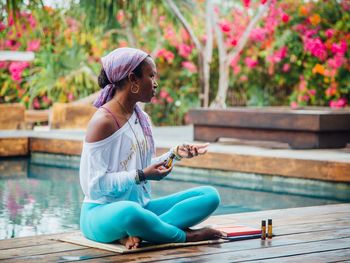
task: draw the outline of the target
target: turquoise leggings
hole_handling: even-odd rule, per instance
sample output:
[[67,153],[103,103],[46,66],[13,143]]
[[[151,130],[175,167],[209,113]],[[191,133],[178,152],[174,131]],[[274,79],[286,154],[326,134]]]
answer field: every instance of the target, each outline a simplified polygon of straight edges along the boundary
[[208,217],[218,207],[220,200],[219,194],[215,188],[208,186],[203,186],[194,188],[167,196],[157,199],[152,200],[144,207],[137,203],[129,201],[122,201],[106,204],[83,203],[81,211],[80,224],[82,233],[88,238],[95,241],[107,243],[115,241],[128,236],[136,236],[153,243],[186,242],[186,235],[183,230],[199,223]]

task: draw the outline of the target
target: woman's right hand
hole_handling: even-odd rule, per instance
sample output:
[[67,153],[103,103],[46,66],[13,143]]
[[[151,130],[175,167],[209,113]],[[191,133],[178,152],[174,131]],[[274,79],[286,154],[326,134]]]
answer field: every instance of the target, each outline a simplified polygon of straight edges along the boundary
[[171,172],[172,168],[173,167],[168,168],[164,167],[164,162],[159,162],[161,163],[156,163],[149,166],[144,169],[143,170],[147,180],[154,180],[158,181],[163,179],[165,177]]

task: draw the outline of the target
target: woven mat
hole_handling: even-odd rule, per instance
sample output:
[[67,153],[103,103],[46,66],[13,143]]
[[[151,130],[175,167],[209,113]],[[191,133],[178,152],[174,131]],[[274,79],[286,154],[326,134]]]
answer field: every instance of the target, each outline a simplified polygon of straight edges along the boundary
[[128,249],[124,246],[118,243],[101,243],[90,240],[86,238],[79,232],[75,232],[60,237],[58,240],[61,241],[75,244],[105,250],[111,251],[119,253],[135,253],[144,251],[155,250],[159,250],[163,249],[190,246],[200,245],[215,244],[227,242],[229,241],[221,239],[217,240],[212,240],[196,242],[176,243],[169,243],[157,245],[144,242],[141,243],[139,248],[133,249]]

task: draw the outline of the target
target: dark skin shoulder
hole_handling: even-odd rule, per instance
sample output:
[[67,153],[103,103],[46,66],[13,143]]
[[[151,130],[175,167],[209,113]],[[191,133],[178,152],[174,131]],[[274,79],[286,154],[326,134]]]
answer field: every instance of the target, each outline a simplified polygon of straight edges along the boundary
[[85,141],[89,143],[100,141],[110,136],[118,130],[119,128],[116,124],[114,119],[113,118],[110,114],[105,112],[102,110],[98,110],[93,116],[89,122],[87,128],[86,136]]

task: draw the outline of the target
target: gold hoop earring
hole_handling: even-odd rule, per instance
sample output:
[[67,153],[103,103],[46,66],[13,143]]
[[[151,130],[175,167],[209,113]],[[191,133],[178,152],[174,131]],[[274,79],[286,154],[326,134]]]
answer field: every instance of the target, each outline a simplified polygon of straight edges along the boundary
[[[131,88],[132,89],[130,89],[132,93],[137,94],[139,91],[139,86],[138,85],[133,85],[132,83]],[[136,86],[137,88],[135,91],[134,87]]]

